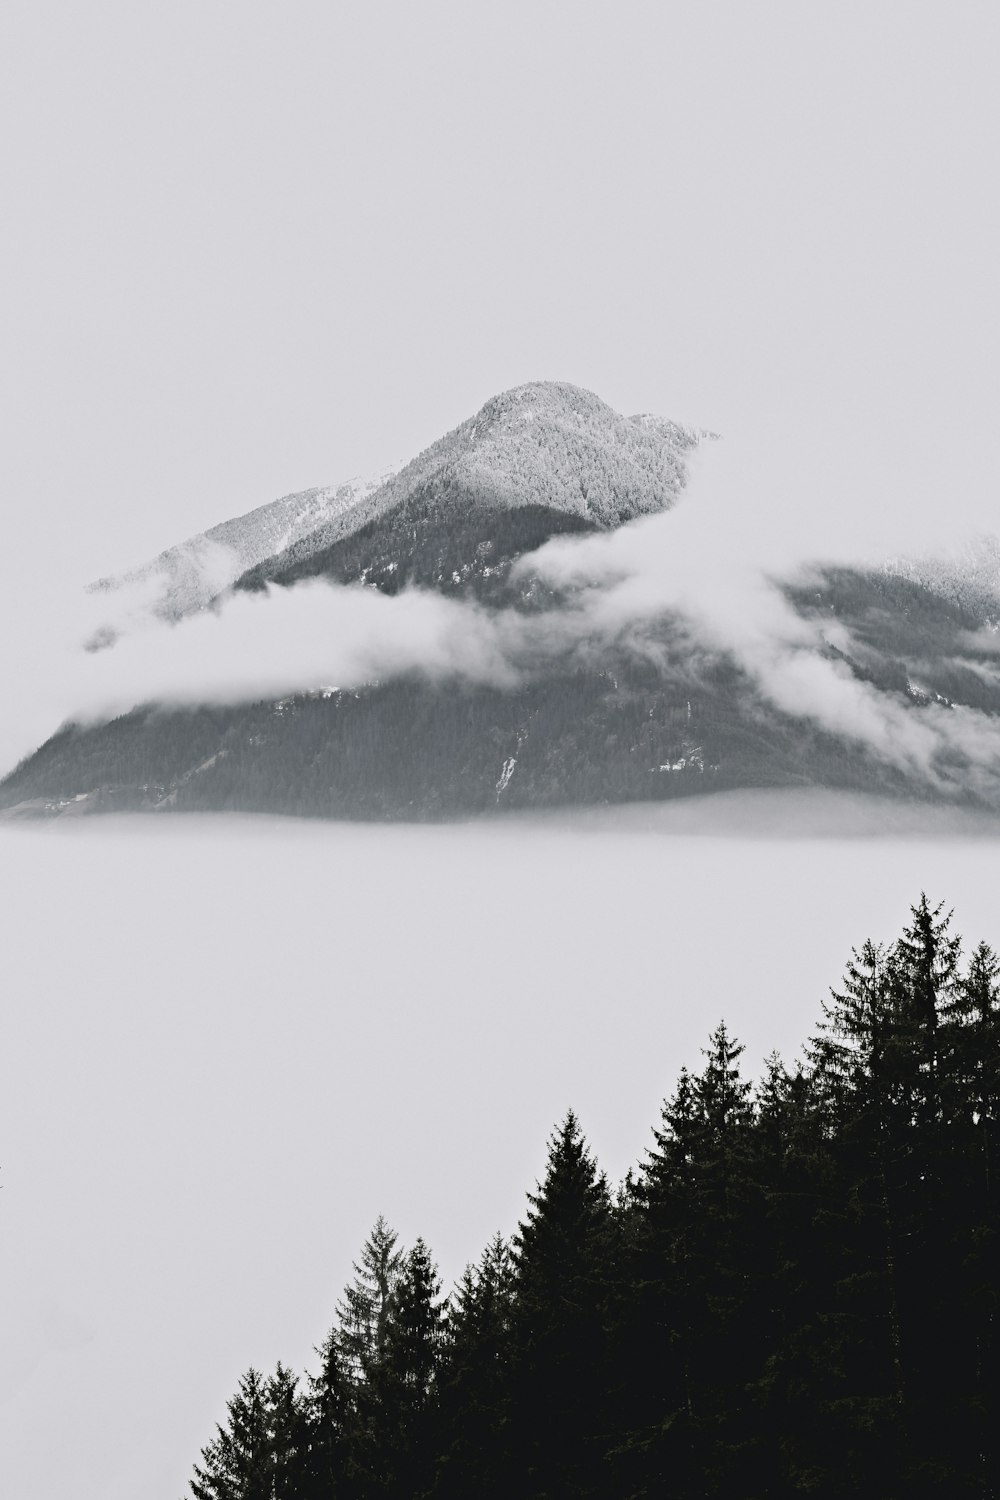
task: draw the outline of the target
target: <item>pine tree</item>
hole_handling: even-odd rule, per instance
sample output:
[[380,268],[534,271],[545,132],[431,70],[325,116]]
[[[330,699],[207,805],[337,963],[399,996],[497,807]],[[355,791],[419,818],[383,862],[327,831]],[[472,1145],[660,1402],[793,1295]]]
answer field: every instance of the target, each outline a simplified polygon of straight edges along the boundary
[[297,1500],[303,1492],[303,1476],[306,1465],[307,1430],[293,1375],[279,1363],[273,1375],[267,1381],[253,1367],[242,1377],[236,1394],[227,1403],[228,1418],[225,1425],[218,1425],[216,1437],[202,1451],[202,1464],[196,1465],[190,1487],[195,1500]]
[[382,1365],[391,1304],[403,1263],[403,1252],[397,1248],[398,1237],[380,1214],[363,1248],[359,1261],[354,1264],[354,1280],[346,1289],[337,1309],[338,1319],[335,1336],[340,1365],[349,1379],[360,1382],[370,1378]]
[[831,991],[830,1000],[822,1002],[822,1017],[818,1034],[807,1049],[816,1082],[828,1110],[828,1128],[833,1134],[845,1118],[853,1118],[870,1106],[884,1076],[883,1060],[889,1045],[891,1021],[891,958],[884,946],[867,941],[858,949],[853,949],[839,990]]
[[225,1425],[217,1425],[217,1435],[202,1451],[202,1466],[196,1464],[190,1488],[197,1500],[271,1500],[270,1458],[264,1377],[251,1367],[241,1379],[236,1393],[227,1403],[228,1418]]
[[997,1137],[1000,1130],[1000,959],[989,945],[981,941],[971,956],[967,972],[956,988],[948,1012],[947,1044],[949,1053],[948,1072],[952,1100],[949,1116],[961,1132],[963,1149],[979,1162],[979,1187],[984,1205],[992,1203],[996,1192],[996,1161]]
[[835,1293],[834,1310],[824,1323],[827,1367],[839,1377],[830,1398],[843,1402],[839,1434],[845,1483],[860,1483],[866,1473],[891,1495],[905,1450],[905,1388],[899,1258],[904,1229],[899,1184],[912,1116],[912,1057],[905,1052],[910,1033],[899,1025],[899,998],[904,989],[896,973],[897,955],[893,949],[868,941],[851,953],[841,985],[823,1005],[823,1020],[809,1050],[828,1135],[835,1147],[840,1183],[830,1202],[831,1232],[839,1238],[839,1254],[831,1271]]
[[430,1399],[439,1365],[444,1333],[444,1300],[441,1296],[441,1283],[426,1244],[420,1237],[403,1261],[393,1291],[385,1341],[385,1363],[391,1380],[399,1391],[405,1393],[408,1406],[415,1411],[421,1410]]
[[337,1343],[336,1330],[332,1330],[317,1351],[320,1357],[319,1373],[310,1376],[306,1407],[309,1436],[308,1476],[305,1492],[310,1500],[330,1500],[347,1491],[347,1479],[352,1441],[355,1437],[353,1388],[344,1370]]
[[378,1405],[372,1416],[382,1460],[382,1489],[397,1500],[413,1500],[429,1491],[434,1471],[437,1405],[437,1382],[444,1338],[444,1308],[439,1277],[423,1239],[418,1240],[403,1262],[394,1289],[386,1328],[383,1363],[376,1386]]
[[731,1493],[733,1450],[745,1442],[742,1391],[756,1373],[754,1331],[759,1207],[751,1172],[753,1111],[750,1086],[739,1073],[741,1051],[723,1023],[710,1035],[703,1072],[693,1076],[683,1069],[674,1095],[666,1104],[638,1185],[644,1213],[638,1241],[641,1251],[639,1282],[647,1285],[648,1346],[638,1360],[638,1376],[647,1393],[645,1432],[629,1446],[645,1455],[638,1467],[648,1487],[669,1485],[678,1496]]
[[[689,1230],[694,1191],[696,1109],[692,1077],[686,1068],[681,1071],[674,1094],[663,1104],[659,1126],[653,1129],[654,1143],[636,1177],[627,1177],[620,1206],[623,1246],[614,1285],[611,1320],[614,1351],[615,1403],[612,1459],[616,1487],[624,1494],[644,1495],[678,1479],[683,1493],[683,1473],[679,1474],[675,1452],[665,1469],[663,1431],[671,1429],[671,1449],[682,1425],[690,1425],[692,1409],[691,1370],[687,1359],[692,1285]],[[690,1433],[684,1441],[690,1458]]]
[[917,904],[911,907],[911,921],[895,944],[893,971],[896,992],[894,1037],[896,1059],[900,1069],[900,1084],[909,1087],[913,1112],[925,1131],[941,1120],[940,1074],[942,1022],[952,1005],[957,982],[962,939],[949,931],[952,913],[944,914],[943,902],[932,909],[923,891]]
[[498,1233],[487,1247],[477,1265],[466,1267],[450,1302],[442,1384],[442,1462],[435,1493],[443,1500],[463,1500],[471,1494],[483,1500],[504,1500],[516,1490],[511,1480],[508,1436],[512,1377],[512,1326],[515,1272],[510,1248]]
[[762,1293],[765,1312],[760,1340],[760,1371],[753,1385],[753,1407],[761,1436],[756,1492],[767,1496],[805,1492],[818,1498],[839,1496],[844,1490],[842,1455],[837,1436],[825,1414],[844,1394],[839,1375],[842,1354],[840,1309],[830,1289],[839,1272],[844,1233],[834,1211],[839,1206],[841,1182],[815,1079],[799,1064],[790,1072],[775,1054],[766,1059],[766,1074],[757,1092],[753,1171],[763,1198],[764,1219],[761,1228]]
[[516,1492],[524,1496],[588,1496],[601,1494],[605,1480],[603,1464],[606,1434],[602,1433],[602,1391],[606,1374],[603,1314],[607,1296],[606,1250],[611,1214],[608,1186],[586,1145],[575,1114],[571,1111],[550,1139],[546,1173],[537,1191],[528,1195],[529,1209],[514,1238],[515,1286],[514,1330],[515,1406],[511,1416]]
[[[934,1214],[924,1236],[941,1266],[936,1281],[940,1335],[928,1353],[925,1382],[927,1407],[937,1399],[952,1435],[949,1473],[954,1481],[964,1470],[970,1493],[990,1494],[996,1478],[1000,1478],[1000,1438],[995,1417],[1000,1397],[1000,1366],[996,1330],[1000,1291],[1000,1207],[995,1178],[1000,1135],[1000,959],[985,942],[975,947],[966,972],[955,989],[947,1016],[942,1086],[951,1148],[945,1166],[940,1211]],[[943,1375],[947,1386],[943,1402],[939,1394]]]
[[279,1362],[266,1384],[265,1393],[271,1461],[271,1500],[305,1500],[310,1462],[311,1436],[306,1403],[299,1394],[297,1378]]
[[353,1267],[354,1276],[337,1305],[337,1319],[320,1351],[322,1366],[310,1392],[310,1410],[314,1423],[320,1423],[316,1436],[316,1471],[336,1475],[349,1495],[363,1497],[385,1494],[385,1469],[378,1448],[383,1439],[385,1363],[393,1301],[405,1259],[396,1234],[380,1214]]

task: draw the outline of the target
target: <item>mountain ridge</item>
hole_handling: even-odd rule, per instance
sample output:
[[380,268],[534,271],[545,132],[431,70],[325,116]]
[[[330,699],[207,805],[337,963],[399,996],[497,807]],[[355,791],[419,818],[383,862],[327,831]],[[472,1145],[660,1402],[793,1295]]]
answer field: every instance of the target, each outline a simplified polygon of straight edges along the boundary
[[[527,509],[571,516],[585,528],[607,529],[671,506],[686,483],[686,455],[710,434],[652,416],[622,417],[591,392],[565,382],[528,382],[491,398],[474,414],[416,456],[348,512],[330,518],[277,555],[262,561],[235,581],[238,588],[256,588],[268,582],[291,583],[327,570],[320,555],[336,556],[335,549],[364,528],[386,525],[425,527],[425,512],[437,524],[459,521],[472,509],[489,513]],[[417,582],[445,583],[447,578],[426,576],[419,570],[406,570]],[[334,565],[330,575],[346,581]]]
[[394,473],[397,466],[390,466],[369,477],[356,477],[334,484],[293,492],[214,525],[160,552],[156,557],[132,569],[98,579],[87,586],[86,593],[97,595],[114,595],[124,590],[136,589],[150,596],[149,607],[163,617],[176,619],[211,602],[248,569],[305,536],[330,517],[350,510]]
[[[614,526],[672,505],[686,482],[686,455],[712,434],[648,414],[624,418],[591,392],[566,382],[532,381],[490,397],[478,411],[409,460],[370,476],[295,492],[208,528],[138,567],[88,585],[88,592],[111,597],[133,588],[149,596],[144,606],[164,618],[176,619],[221,599],[231,587],[256,589],[273,582],[288,584],[322,573],[341,581],[354,581],[364,569],[338,566],[336,548],[366,528],[408,526],[425,536],[430,527],[467,526],[469,513],[526,510],[549,513],[551,533]],[[399,554],[392,569],[384,567],[375,583],[395,593],[405,581],[447,588],[455,568],[410,567]],[[538,546],[546,527],[537,523],[526,528]],[[119,632],[111,628],[96,643],[107,644]],[[396,534],[392,544],[397,554],[403,552],[403,538]]]

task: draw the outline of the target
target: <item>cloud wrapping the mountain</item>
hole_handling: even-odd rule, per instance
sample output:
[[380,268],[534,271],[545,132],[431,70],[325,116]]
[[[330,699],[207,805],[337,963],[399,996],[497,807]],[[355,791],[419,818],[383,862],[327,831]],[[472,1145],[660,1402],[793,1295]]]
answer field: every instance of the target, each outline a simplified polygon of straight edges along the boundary
[[[808,564],[878,562],[886,536],[876,523],[866,528],[860,506],[837,507],[834,474],[810,491],[794,469],[768,478],[766,462],[754,478],[748,452],[713,444],[695,456],[690,488],[678,507],[609,532],[553,540],[520,561],[517,570],[569,591],[563,606],[534,614],[495,612],[426,591],[408,590],[393,598],[363,586],[340,587],[320,581],[230,597],[218,610],[204,610],[170,626],[157,618],[158,580],[148,577],[112,594],[88,594],[71,617],[55,608],[25,661],[21,684],[49,733],[61,719],[101,720],[143,703],[230,703],[367,683],[410,672],[510,687],[562,656],[596,660],[610,644],[662,660],[666,671],[697,672],[699,661],[723,654],[736,661],[764,697],[788,715],[805,718],[943,789],[950,773],[983,791],[997,793],[1000,735],[995,719],[973,710],[930,703],[917,708],[856,678],[828,647],[850,652],[852,642],[843,624],[806,620],[792,608],[777,581],[808,576]],[[925,525],[911,539],[925,548],[944,548],[945,527]],[[673,652],[666,660],[658,623],[670,615]],[[88,653],[79,648],[96,636],[115,645]],[[981,631],[973,644],[995,648],[995,638]],[[225,574],[225,560],[211,550],[212,569]]]
[[128,710],[138,702],[193,703],[229,703],[314,691],[330,686],[347,687],[416,671],[430,678],[459,677],[508,686],[517,681],[516,673],[502,648],[501,633],[486,612],[428,592],[412,591],[391,598],[371,588],[334,586],[322,581],[310,581],[289,589],[273,586],[265,593],[238,593],[217,610],[206,610],[168,626],[151,620],[107,649],[89,654],[78,675],[83,697],[73,712],[94,718]]
[[[789,715],[810,719],[825,730],[864,746],[879,758],[946,790],[952,785],[945,767],[960,762],[963,780],[980,791],[995,794],[1000,786],[1000,723],[969,708],[929,703],[917,709],[857,678],[828,648],[849,651],[853,643],[846,628],[836,620],[820,625],[797,614],[780,587],[781,582],[804,581],[822,565],[877,566],[885,557],[880,526],[859,526],[857,507],[850,511],[855,524],[828,524],[839,512],[829,497],[813,496],[806,523],[783,528],[774,523],[775,509],[753,499],[754,483],[735,472],[731,458],[714,450],[698,456],[692,490],[678,510],[638,521],[618,531],[577,540],[557,538],[518,565],[556,585],[585,590],[577,609],[580,639],[627,641],[669,611],[679,613],[688,623],[693,639],[736,660],[767,700]],[[921,544],[945,552],[951,539],[941,520],[930,522],[926,516],[917,537]]]

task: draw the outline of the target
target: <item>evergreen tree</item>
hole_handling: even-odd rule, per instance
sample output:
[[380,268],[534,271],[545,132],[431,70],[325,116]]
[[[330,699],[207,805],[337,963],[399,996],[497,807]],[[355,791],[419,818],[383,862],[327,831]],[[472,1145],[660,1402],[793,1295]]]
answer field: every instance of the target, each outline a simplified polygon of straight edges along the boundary
[[666,1104],[638,1185],[644,1214],[638,1232],[638,1288],[649,1333],[646,1349],[636,1360],[645,1392],[644,1425],[625,1448],[643,1455],[636,1467],[650,1493],[667,1484],[677,1496],[731,1494],[734,1464],[748,1438],[742,1391],[754,1374],[752,1330],[759,1225],[750,1165],[753,1116],[750,1085],[741,1078],[738,1061],[742,1051],[723,1023],[712,1033],[702,1074],[693,1076],[683,1069],[675,1094]]
[[306,1403],[299,1394],[297,1378],[279,1362],[266,1384],[265,1397],[271,1458],[272,1486],[270,1493],[272,1500],[306,1500],[310,1456],[311,1436]]
[[380,1369],[383,1359],[391,1304],[403,1263],[403,1252],[397,1248],[398,1237],[380,1214],[363,1248],[359,1261],[354,1264],[354,1278],[337,1307],[338,1320],[335,1333],[336,1346],[340,1364],[347,1377],[357,1383],[370,1379]]
[[227,1403],[228,1418],[225,1425],[218,1425],[216,1437],[202,1451],[202,1464],[196,1465],[190,1487],[195,1500],[300,1500],[306,1459],[307,1429],[297,1393],[295,1377],[279,1363],[273,1375],[267,1381],[253,1367],[241,1378],[237,1392]]
[[950,1475],[966,1471],[969,1493],[991,1494],[992,1476],[1000,1475],[1000,1436],[995,1415],[1000,1406],[1000,1361],[997,1349],[997,1310],[1000,1305],[1000,1209],[995,1178],[1000,1129],[1000,963],[988,944],[977,945],[949,1006],[944,1083],[951,1149],[946,1165],[942,1212],[930,1227],[930,1249],[939,1255],[944,1284],[939,1315],[946,1335],[925,1380],[927,1404],[934,1402],[944,1373],[947,1377],[946,1412],[953,1436]]
[[306,1407],[309,1437],[307,1472],[305,1491],[310,1500],[331,1500],[348,1493],[347,1479],[352,1441],[355,1437],[353,1387],[345,1372],[334,1328],[317,1352],[320,1356],[319,1373],[310,1376]]
[[410,1411],[419,1411],[425,1408],[432,1394],[440,1360],[444,1333],[444,1300],[441,1296],[441,1283],[426,1244],[420,1237],[403,1261],[393,1292],[385,1343],[385,1363],[392,1384],[405,1398]]
[[841,985],[824,1004],[820,1031],[809,1048],[828,1133],[835,1146],[840,1180],[828,1208],[840,1250],[833,1268],[833,1308],[825,1325],[825,1365],[836,1377],[827,1392],[842,1457],[841,1473],[849,1483],[861,1483],[865,1473],[875,1479],[886,1496],[894,1495],[905,1446],[904,1422],[905,1392],[899,1261],[905,1220],[898,1189],[912,1115],[912,1026],[899,1026],[899,998],[903,991],[894,950],[868,941],[851,955]]
[[316,1452],[321,1463],[339,1477],[349,1497],[384,1496],[388,1482],[384,1457],[386,1356],[393,1302],[405,1260],[396,1234],[380,1214],[353,1267],[354,1275],[337,1306],[337,1320],[321,1350],[322,1368],[310,1402],[315,1419],[323,1416],[322,1439]]
[[385,1339],[383,1364],[375,1388],[379,1404],[373,1415],[378,1448],[383,1460],[382,1489],[398,1500],[413,1500],[429,1491],[434,1471],[437,1404],[437,1381],[444,1337],[444,1302],[437,1272],[423,1239],[419,1239],[402,1264],[393,1293]]
[[883,1060],[889,1045],[891,1017],[891,959],[884,946],[867,941],[858,949],[853,949],[839,990],[831,991],[830,999],[823,1002],[819,1032],[807,1049],[816,1082],[826,1104],[829,1132],[834,1133],[845,1120],[861,1113],[871,1104],[884,1075]]
[[1000,959],[989,945],[981,941],[972,954],[966,974],[955,989],[948,1013],[949,1082],[951,1093],[949,1117],[961,1133],[962,1148],[978,1162],[978,1184],[984,1206],[993,1202],[996,1191],[996,1150],[1000,1119]]
[[893,972],[895,984],[895,1036],[900,1064],[909,1066],[910,1077],[905,1080],[911,1090],[911,1108],[925,1131],[941,1120],[940,1080],[942,1023],[954,1003],[962,939],[950,932],[951,913],[943,914],[943,902],[932,909],[924,892],[911,910],[911,921],[895,945]]
[[843,1393],[839,1373],[842,1356],[840,1310],[830,1289],[839,1274],[843,1230],[832,1211],[840,1202],[840,1179],[814,1078],[798,1064],[791,1072],[772,1054],[757,1093],[754,1138],[754,1173],[763,1201],[761,1295],[765,1312],[759,1332],[759,1373],[752,1387],[752,1412],[761,1432],[754,1493],[770,1496],[805,1493],[817,1498],[840,1496],[844,1487],[840,1436],[826,1415]]
[[510,1415],[514,1265],[509,1245],[497,1233],[475,1266],[466,1267],[450,1303],[442,1384],[441,1465],[435,1492],[443,1500],[460,1500],[472,1494],[483,1500],[503,1500],[515,1490],[511,1480],[508,1435]]
[[604,1308],[607,1296],[606,1254],[611,1213],[608,1187],[584,1141],[576,1115],[571,1111],[550,1139],[546,1173],[536,1192],[528,1195],[529,1209],[512,1242],[515,1266],[514,1349],[514,1407],[512,1413],[512,1446],[516,1491],[522,1496],[595,1496],[605,1493],[604,1454],[606,1446],[601,1397],[605,1376]]

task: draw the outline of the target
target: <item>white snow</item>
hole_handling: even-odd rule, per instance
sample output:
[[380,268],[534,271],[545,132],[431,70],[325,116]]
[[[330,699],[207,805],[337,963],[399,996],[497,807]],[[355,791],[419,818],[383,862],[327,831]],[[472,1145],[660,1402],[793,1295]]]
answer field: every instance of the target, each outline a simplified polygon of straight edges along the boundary
[[496,788],[496,793],[498,801],[510,782],[516,766],[516,758],[508,758],[504,762],[500,778],[497,783]]

